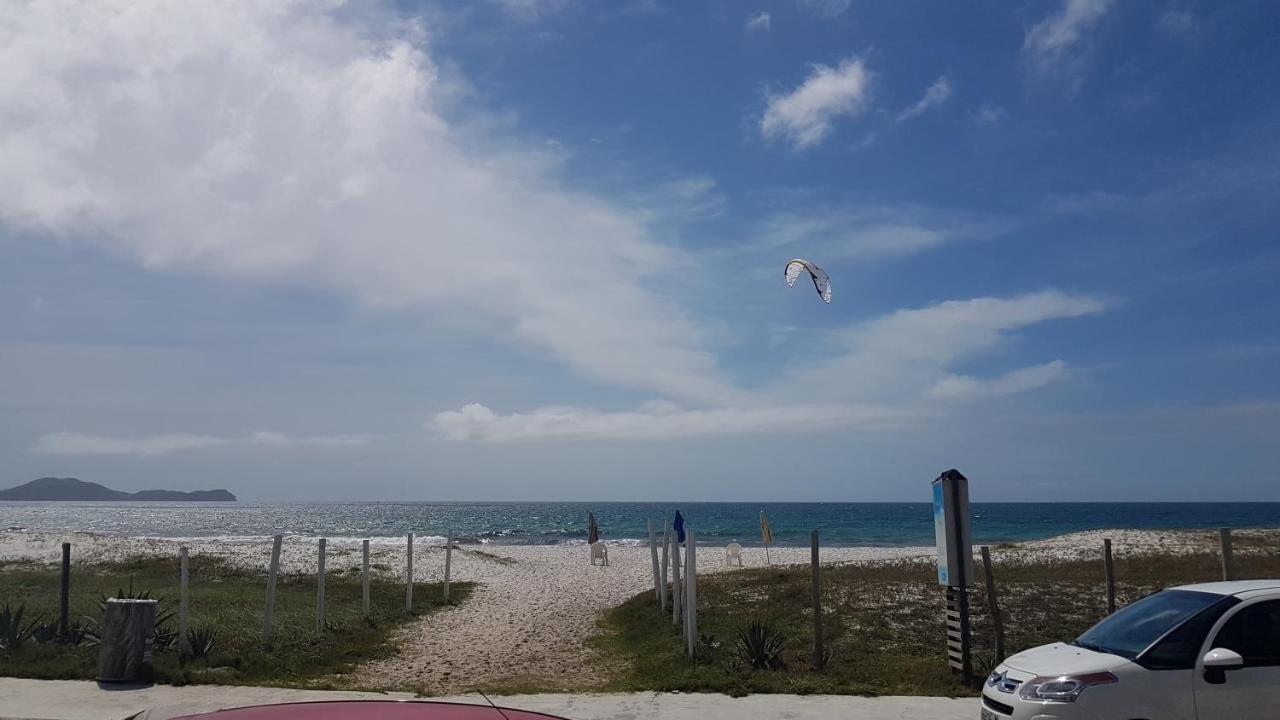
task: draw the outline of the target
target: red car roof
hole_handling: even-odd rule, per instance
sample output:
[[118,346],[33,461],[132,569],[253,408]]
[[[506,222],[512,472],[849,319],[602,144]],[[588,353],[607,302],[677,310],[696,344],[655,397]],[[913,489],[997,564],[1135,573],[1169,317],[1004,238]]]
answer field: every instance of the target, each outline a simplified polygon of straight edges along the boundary
[[207,713],[182,716],[173,720],[505,720],[566,720],[546,714],[509,708],[496,709],[488,705],[417,701],[361,701],[333,701],[275,704],[223,710]]

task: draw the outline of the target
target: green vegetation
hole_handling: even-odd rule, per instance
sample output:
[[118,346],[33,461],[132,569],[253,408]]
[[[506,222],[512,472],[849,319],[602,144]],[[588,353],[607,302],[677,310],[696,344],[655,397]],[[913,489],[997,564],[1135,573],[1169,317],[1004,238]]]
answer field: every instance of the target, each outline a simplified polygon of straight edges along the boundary
[[[376,578],[371,584],[370,618],[362,619],[360,573],[334,572],[326,577],[326,633],[318,639],[315,632],[315,578],[311,575],[281,575],[278,580],[271,649],[260,647],[265,601],[265,574],[236,569],[215,558],[192,556],[189,561],[190,612],[187,642],[194,651],[189,658],[179,659],[177,638],[178,560],[148,558],[93,566],[73,566],[70,603],[73,637],[60,641],[56,636],[60,575],[58,568],[25,563],[0,563],[0,607],[0,624],[21,625],[15,635],[27,634],[15,649],[0,650],[0,675],[37,678],[90,679],[96,675],[97,653],[92,630],[100,615],[99,604],[104,596],[147,594],[160,600],[159,612],[165,619],[156,636],[169,639],[165,648],[157,644],[154,665],[156,682],[175,683],[259,684],[323,687],[339,685],[336,676],[365,661],[389,655],[396,650],[389,637],[395,628],[441,606],[439,583],[415,584],[415,614],[404,612],[404,584]],[[465,603],[473,587],[470,582],[451,583],[451,604]],[[45,629],[45,642],[27,629],[34,624]],[[20,607],[25,615],[15,619]]]
[[[699,577],[699,662],[687,663],[679,632],[657,608],[652,592],[642,593],[606,614],[596,644],[603,653],[622,662],[611,689],[625,690],[822,693],[940,695],[976,694],[948,670],[944,650],[944,590],[937,585],[933,563],[903,561],[824,567],[822,592],[824,636],[828,654],[822,671],[814,670],[810,572],[808,567],[749,569]],[[1009,653],[1075,636],[1106,615],[1106,593],[1102,560],[1049,562],[1021,560],[1013,553],[992,560]],[[1221,579],[1220,557],[1207,552],[1193,555],[1116,558],[1117,600],[1120,605],[1170,585]],[[979,586],[971,592],[976,674],[985,675],[996,662],[985,590]],[[1280,577],[1280,555],[1273,544],[1268,552],[1237,554],[1235,563],[1238,577]],[[771,647],[779,641],[784,646],[779,660],[768,660]]]

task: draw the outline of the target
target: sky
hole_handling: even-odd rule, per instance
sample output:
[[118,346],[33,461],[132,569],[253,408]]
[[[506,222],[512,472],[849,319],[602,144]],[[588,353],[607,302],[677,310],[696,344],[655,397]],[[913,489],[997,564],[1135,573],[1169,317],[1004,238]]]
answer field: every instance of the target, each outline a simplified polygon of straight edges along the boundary
[[[927,501],[930,480],[952,466],[968,475],[974,501],[1280,500],[1273,469],[1280,464],[1280,58],[1276,4],[1064,0],[958,3],[490,0],[463,3],[260,0],[196,3],[49,0],[0,4],[0,485],[69,475],[123,489],[227,487],[245,500],[729,500]],[[825,305],[805,280],[788,289],[781,271],[792,256],[812,259],[832,276],[833,302]]]

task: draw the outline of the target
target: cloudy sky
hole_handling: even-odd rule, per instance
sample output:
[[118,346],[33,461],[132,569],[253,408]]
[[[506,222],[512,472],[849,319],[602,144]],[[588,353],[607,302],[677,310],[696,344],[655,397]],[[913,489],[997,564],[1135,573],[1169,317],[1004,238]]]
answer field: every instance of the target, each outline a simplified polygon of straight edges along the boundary
[[[922,500],[939,470],[962,468],[978,500],[1280,499],[1273,473],[1280,461],[1280,62],[1275,4],[1083,0],[969,3],[509,0],[464,3],[250,0],[209,3],[18,1],[0,7],[0,486],[68,474],[125,489],[228,487],[246,499],[417,499]],[[809,286],[785,287],[781,269],[793,255],[814,259],[833,276],[834,302],[825,306]]]

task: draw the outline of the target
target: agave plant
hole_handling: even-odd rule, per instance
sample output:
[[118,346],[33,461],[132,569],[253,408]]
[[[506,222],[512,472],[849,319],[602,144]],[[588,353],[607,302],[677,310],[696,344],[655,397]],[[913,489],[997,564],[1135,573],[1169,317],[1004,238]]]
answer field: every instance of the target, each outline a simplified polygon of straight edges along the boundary
[[217,638],[216,632],[211,625],[202,625],[189,629],[187,636],[187,650],[191,659],[207,657],[211,654]]
[[[172,649],[177,640],[178,632],[170,628],[169,623],[176,613],[171,609],[162,608],[163,597],[157,597],[153,598],[150,589],[135,591],[131,576],[127,588],[119,588],[111,598],[143,600],[154,599],[158,602],[152,641],[152,647],[155,652],[164,652]],[[86,627],[86,639],[91,643],[95,643],[99,637],[95,623],[94,627]],[[99,606],[99,616],[105,613],[109,597],[100,593]]]
[[89,638],[89,628],[77,620],[70,621],[64,633],[57,621],[50,620],[42,623],[35,627],[32,634],[32,639],[39,643],[46,644],[56,644],[76,646],[86,642]]
[[780,632],[769,622],[756,619],[738,632],[736,648],[738,657],[744,665],[753,669],[768,670],[782,669],[785,665],[783,655],[785,648],[785,642]]
[[0,609],[0,650],[9,651],[16,651],[35,633],[40,621],[39,617],[33,619],[24,624],[25,604],[19,605],[15,608],[6,603]]

